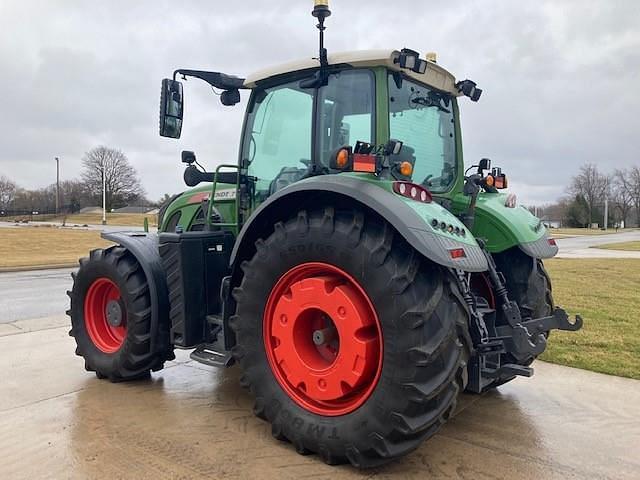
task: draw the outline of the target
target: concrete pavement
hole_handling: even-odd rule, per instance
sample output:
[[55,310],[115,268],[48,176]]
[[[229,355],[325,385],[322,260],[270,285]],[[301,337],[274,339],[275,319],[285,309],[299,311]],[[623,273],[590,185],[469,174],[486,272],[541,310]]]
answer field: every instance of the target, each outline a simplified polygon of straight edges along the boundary
[[556,239],[559,249],[558,258],[640,258],[640,251],[635,251],[605,250],[606,249],[591,248],[606,244],[636,241],[640,241],[640,230],[630,232],[606,234],[602,235],[587,235]]
[[0,450],[0,479],[117,479],[276,478],[280,479],[327,478],[334,480],[350,478],[541,479],[640,479],[640,382],[537,362],[534,378],[517,380],[485,396],[463,395],[456,415],[436,436],[407,457],[385,467],[361,473],[347,466],[328,467],[315,456],[300,457],[290,445],[272,439],[269,426],[252,415],[252,397],[238,385],[239,369],[216,370],[190,361],[186,352],[178,352],[178,358],[147,381],[112,385],[84,371],[82,359],[74,355],[74,340],[67,335],[69,321],[63,316],[0,325]]

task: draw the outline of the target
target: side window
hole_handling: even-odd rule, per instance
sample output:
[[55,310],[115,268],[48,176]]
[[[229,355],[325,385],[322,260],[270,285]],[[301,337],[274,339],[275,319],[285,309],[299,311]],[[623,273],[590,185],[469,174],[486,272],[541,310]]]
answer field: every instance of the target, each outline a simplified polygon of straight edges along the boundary
[[301,178],[307,173],[311,158],[313,90],[304,90],[299,88],[299,82],[294,82],[254,93],[255,103],[247,121],[247,132],[245,136],[243,148],[243,158],[248,164],[248,174],[258,178],[256,185],[256,196],[261,200]]
[[348,70],[330,75],[327,86],[320,88],[318,132],[319,156],[320,161],[327,165],[331,154],[337,149],[346,145],[354,146],[357,141],[373,142],[374,132],[374,78],[372,72],[365,70]]

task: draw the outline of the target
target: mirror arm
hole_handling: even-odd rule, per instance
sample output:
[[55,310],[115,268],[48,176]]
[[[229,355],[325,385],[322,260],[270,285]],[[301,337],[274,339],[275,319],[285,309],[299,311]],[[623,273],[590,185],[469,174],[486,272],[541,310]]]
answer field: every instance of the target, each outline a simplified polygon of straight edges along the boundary
[[176,80],[177,75],[182,75],[185,80],[187,76],[201,79],[213,87],[225,90],[235,90],[248,88],[244,86],[245,79],[219,72],[214,72],[185,69],[178,69],[174,71],[173,79]]

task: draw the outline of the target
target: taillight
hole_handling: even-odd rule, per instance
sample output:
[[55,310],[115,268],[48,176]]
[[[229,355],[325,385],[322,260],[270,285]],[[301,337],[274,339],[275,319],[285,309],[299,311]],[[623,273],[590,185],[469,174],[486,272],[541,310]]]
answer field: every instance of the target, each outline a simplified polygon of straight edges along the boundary
[[556,240],[553,238],[548,238],[548,244],[552,246],[557,246]]
[[419,185],[409,182],[403,182],[399,181],[393,183],[393,191],[398,194],[411,199],[424,203],[431,203],[433,199],[431,193],[425,188]]
[[462,248],[457,248],[455,249],[450,249],[449,252],[452,259],[466,258],[466,253],[464,249]]

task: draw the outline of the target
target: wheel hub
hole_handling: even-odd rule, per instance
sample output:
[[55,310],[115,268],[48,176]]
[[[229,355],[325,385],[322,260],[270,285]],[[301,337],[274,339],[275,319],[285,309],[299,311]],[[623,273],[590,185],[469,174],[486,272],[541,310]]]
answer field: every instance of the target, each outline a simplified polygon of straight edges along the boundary
[[113,353],[120,349],[126,336],[126,312],[123,306],[119,287],[110,279],[105,277],[95,279],[86,292],[84,304],[84,317],[87,334],[96,348],[105,353]]
[[119,301],[113,300],[108,300],[106,308],[106,317],[109,324],[113,327],[118,327],[122,325],[123,319],[123,310],[121,306]]
[[265,345],[269,362],[279,383],[296,402],[308,410],[325,415],[341,415],[356,409],[364,402],[374,388],[381,370],[382,356],[382,339],[380,326],[374,309],[366,294],[353,278],[338,268],[327,264],[314,263],[301,265],[284,274],[271,293],[265,313]]

